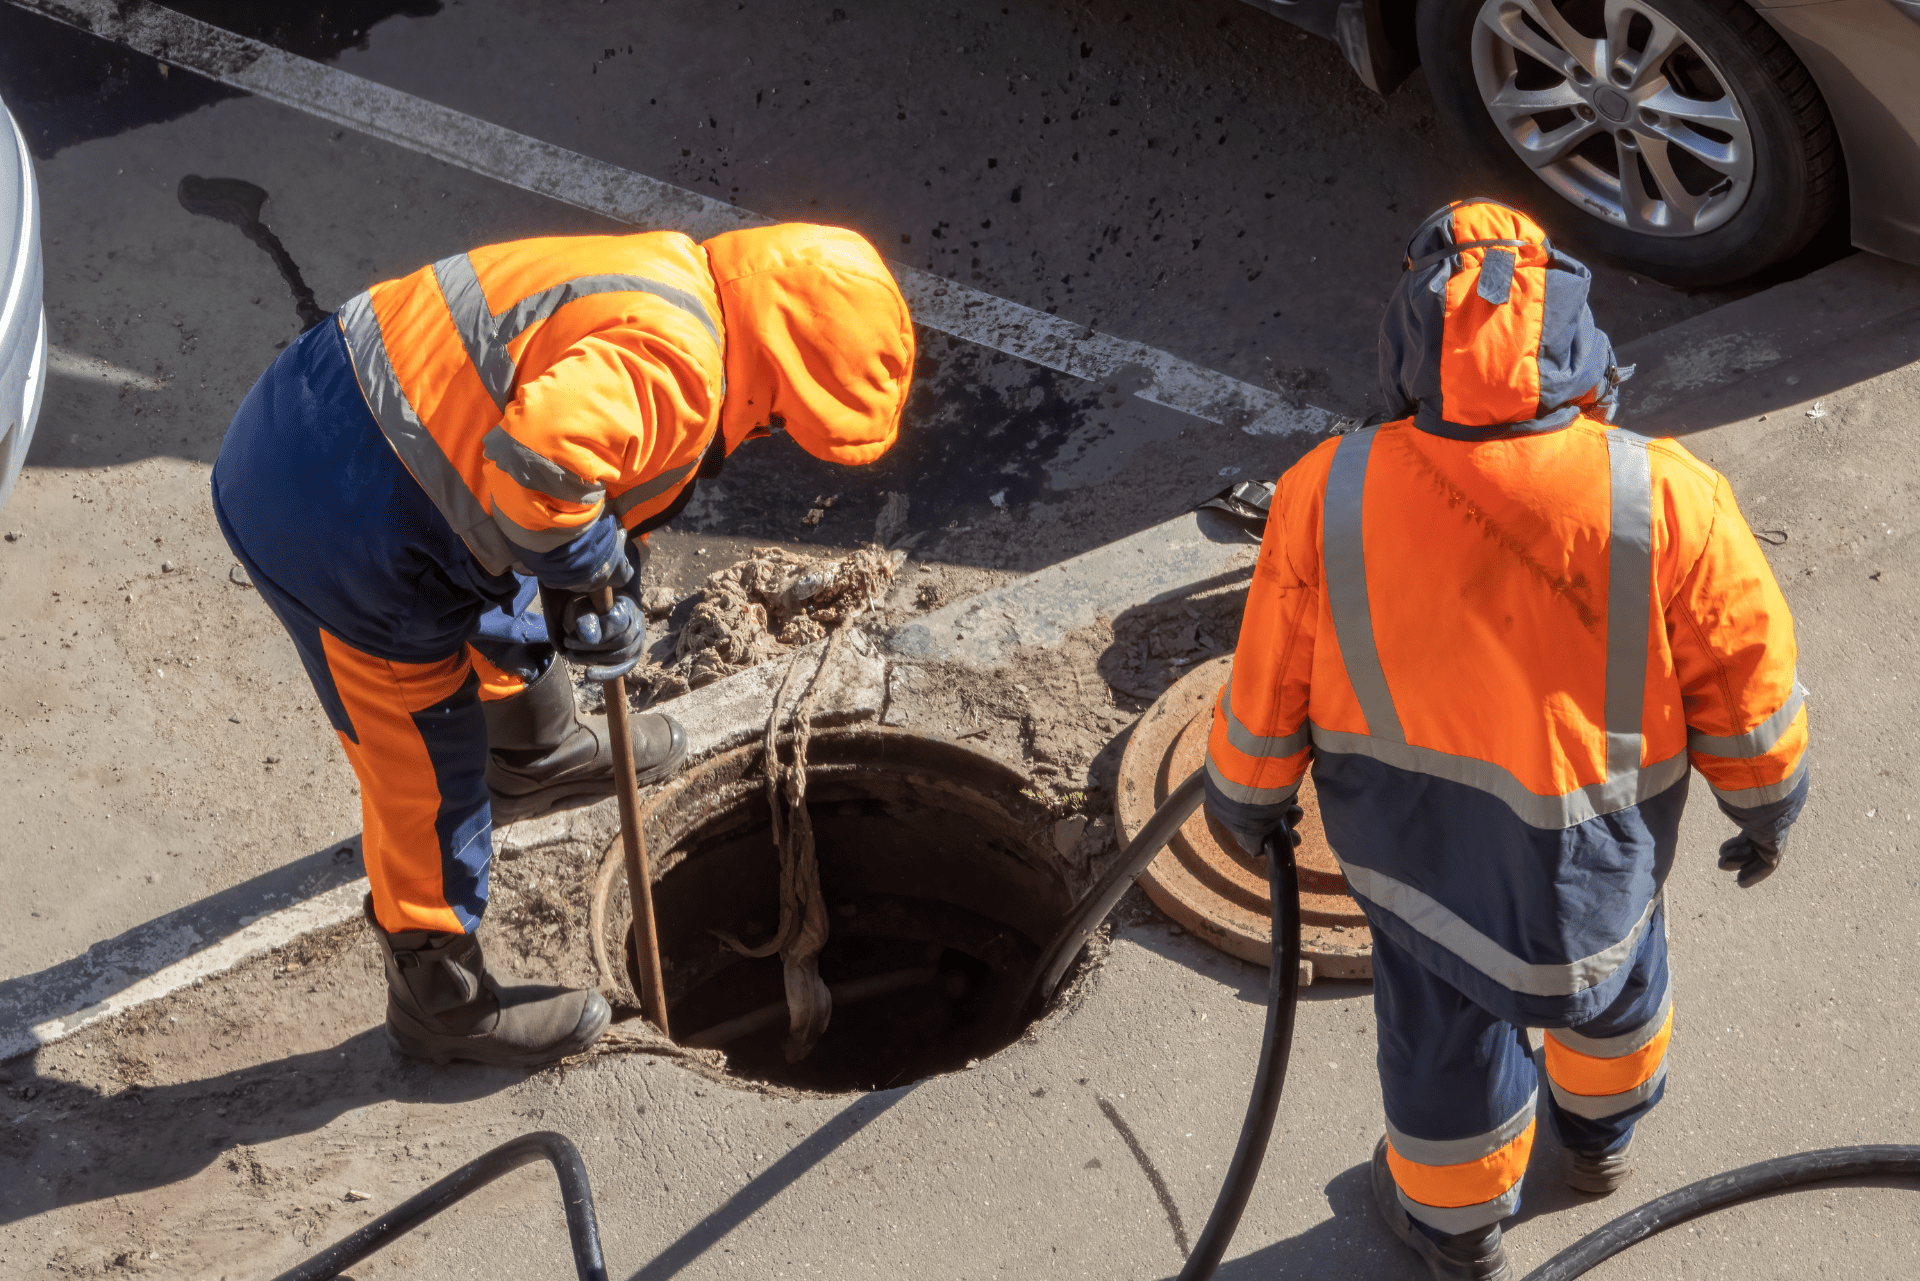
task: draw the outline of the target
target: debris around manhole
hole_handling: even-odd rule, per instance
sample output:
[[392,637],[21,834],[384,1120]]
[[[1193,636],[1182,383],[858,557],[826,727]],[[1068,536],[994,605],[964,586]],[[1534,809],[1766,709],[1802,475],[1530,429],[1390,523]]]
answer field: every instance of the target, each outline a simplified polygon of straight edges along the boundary
[[1243,585],[1174,601],[1128,609],[1113,621],[1113,642],[1097,663],[1100,675],[1114,689],[1139,699],[1155,700],[1200,663],[1232,650],[1237,639],[1246,598]]
[[826,513],[838,504],[838,495],[822,495],[816,497],[812,505],[802,519],[803,527],[816,528],[825,517]]
[[891,547],[906,531],[910,502],[907,494],[889,491],[885,496],[884,505],[876,518],[873,540],[879,547]]
[[[866,547],[836,559],[807,557],[779,548],[759,548],[752,557],[712,573],[695,593],[692,605],[671,606],[675,612],[688,611],[675,636],[673,659],[640,667],[629,680],[630,688],[646,691],[647,703],[658,703],[807,645],[876,605],[906,554]],[[663,602],[643,598],[643,604],[652,614]]]

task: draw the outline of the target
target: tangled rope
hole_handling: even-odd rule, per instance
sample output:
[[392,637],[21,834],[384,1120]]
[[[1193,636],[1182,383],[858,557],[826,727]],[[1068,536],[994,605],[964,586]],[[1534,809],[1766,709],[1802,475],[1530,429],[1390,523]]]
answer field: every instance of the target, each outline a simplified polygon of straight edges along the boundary
[[837,657],[846,628],[832,630],[817,667],[790,713],[789,726],[793,750],[792,763],[782,766],[776,744],[782,713],[800,664],[798,656],[790,663],[773,700],[762,740],[772,839],[780,854],[780,923],[772,940],[753,947],[718,929],[713,933],[737,953],[749,957],[781,956],[790,1032],[782,1047],[789,1063],[807,1058],[829,1023],[833,1000],[818,971],[818,957],[828,938],[829,920],[820,886],[814,834],[806,805],[807,757],[813,706],[823,678]]

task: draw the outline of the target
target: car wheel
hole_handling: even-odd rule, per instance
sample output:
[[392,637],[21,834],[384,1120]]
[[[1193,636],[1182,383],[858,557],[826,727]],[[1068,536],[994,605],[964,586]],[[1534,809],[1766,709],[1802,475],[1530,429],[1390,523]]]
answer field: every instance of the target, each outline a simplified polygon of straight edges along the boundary
[[1837,139],[1817,87],[1783,39],[1742,0],[1421,0],[1417,24],[1421,58],[1438,107],[1477,156],[1507,178],[1508,191],[1547,225],[1623,264],[1683,288],[1727,283],[1781,261],[1802,247],[1839,208],[1842,174]]

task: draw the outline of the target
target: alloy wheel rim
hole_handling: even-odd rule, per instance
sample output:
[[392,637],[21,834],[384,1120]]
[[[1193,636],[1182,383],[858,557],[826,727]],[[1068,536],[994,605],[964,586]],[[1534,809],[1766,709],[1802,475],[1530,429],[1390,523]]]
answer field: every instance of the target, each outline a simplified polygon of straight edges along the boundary
[[1751,126],[1727,76],[1683,29],[1638,0],[1484,0],[1473,26],[1472,63],[1482,102],[1502,136],[1536,175],[1565,199],[1610,224],[1644,235],[1672,238],[1701,235],[1725,223],[1747,202],[1753,190],[1754,156]]

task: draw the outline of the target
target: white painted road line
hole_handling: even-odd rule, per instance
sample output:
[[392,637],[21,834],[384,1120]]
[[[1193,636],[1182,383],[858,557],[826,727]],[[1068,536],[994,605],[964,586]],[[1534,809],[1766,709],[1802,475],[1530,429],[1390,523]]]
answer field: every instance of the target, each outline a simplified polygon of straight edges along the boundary
[[[9,0],[13,4],[225,84],[511,185],[630,224],[681,231],[697,239],[770,220],[723,202],[521,134],[219,28],[142,0]],[[1319,432],[1335,426],[1338,416],[1147,346],[973,289],[914,267],[893,263],[916,320],[929,328],[1083,379],[1116,382],[1146,401],[1259,436]]]
[[347,921],[359,914],[369,883],[363,877],[258,919],[215,944],[144,976],[90,1005],[28,1025],[0,1028],[0,1062],[59,1040],[83,1028],[232,969],[243,962],[283,946],[300,937]]
[[101,359],[53,345],[48,350],[46,368],[49,375],[103,383],[134,390],[155,391],[166,390],[167,379],[144,375],[114,365]]

